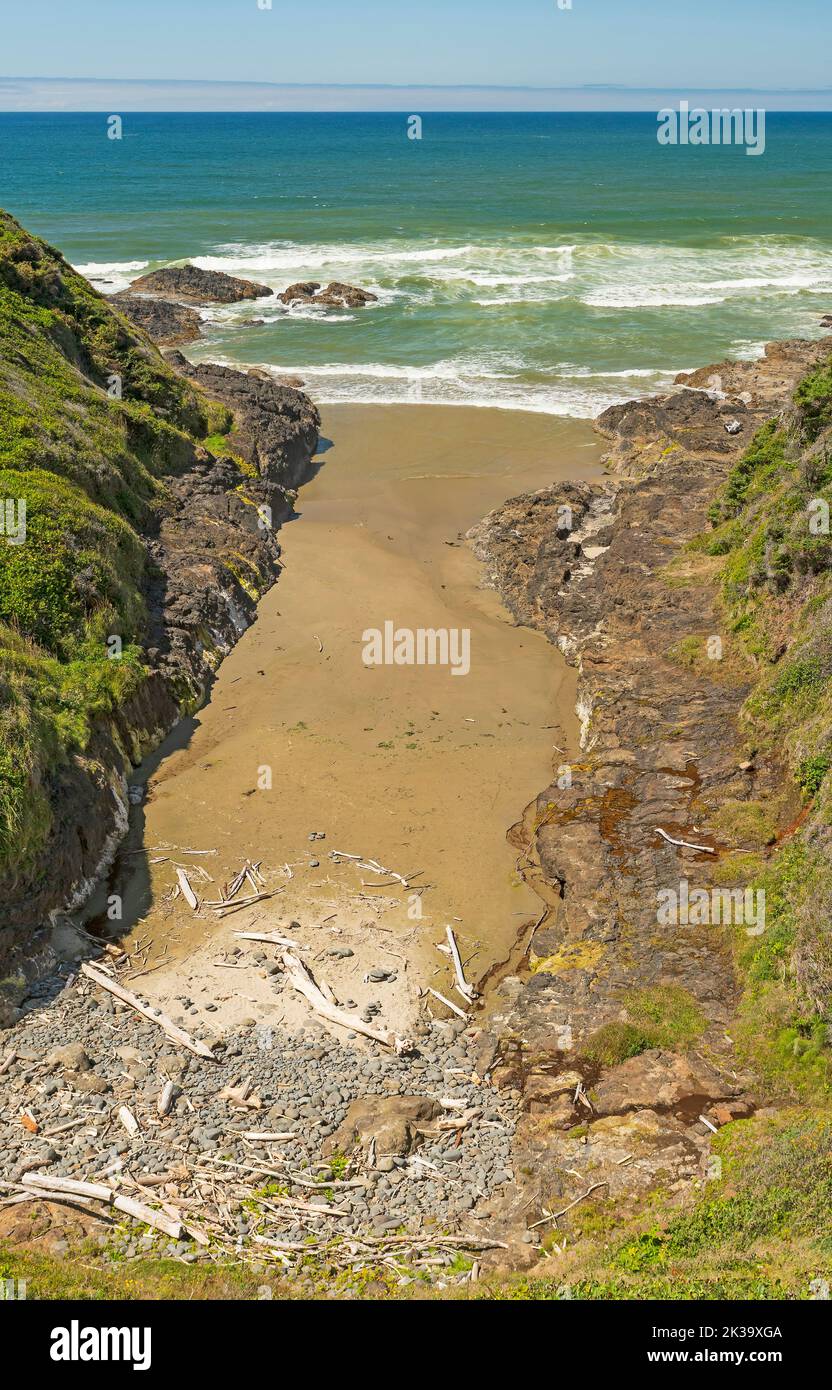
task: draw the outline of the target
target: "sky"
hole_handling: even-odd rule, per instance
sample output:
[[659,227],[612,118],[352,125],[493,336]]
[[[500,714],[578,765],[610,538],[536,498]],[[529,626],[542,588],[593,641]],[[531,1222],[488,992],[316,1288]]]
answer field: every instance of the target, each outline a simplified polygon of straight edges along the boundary
[[[169,109],[206,106],[206,84],[222,82],[213,99],[228,106],[309,105],[294,84],[312,84],[318,110],[340,105],[386,106],[366,90],[375,86],[489,89],[449,102],[471,108],[507,105],[496,89],[589,89],[590,101],[577,94],[569,104],[616,107],[609,88],[736,92],[750,89],[813,94],[794,104],[832,107],[832,0],[570,0],[498,0],[270,0],[213,0],[0,0],[0,108],[12,109],[98,109],[111,103],[121,81],[152,83],[144,94],[133,85],[122,88],[132,109],[166,99]],[[518,95],[513,107],[547,104],[539,94]],[[84,79],[103,81],[107,87],[88,86]],[[238,90],[239,84],[258,84],[258,90]]]

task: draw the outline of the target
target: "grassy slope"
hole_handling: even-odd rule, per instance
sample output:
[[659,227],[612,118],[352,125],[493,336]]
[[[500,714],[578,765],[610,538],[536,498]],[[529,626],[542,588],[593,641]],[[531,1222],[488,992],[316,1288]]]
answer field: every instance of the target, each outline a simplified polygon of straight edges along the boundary
[[[164,504],[165,477],[189,466],[196,441],[227,425],[227,412],[207,400],[167,366],[160,354],[49,246],[26,233],[10,216],[0,212],[0,499],[26,499],[27,533],[24,545],[0,544],[0,875],[31,861],[49,834],[50,813],[45,781],[48,767],[84,749],[94,717],[117,706],[143,679],[140,645],[145,614],[140,592],[147,559],[139,534]],[[106,638],[120,636],[124,656],[110,660]]]

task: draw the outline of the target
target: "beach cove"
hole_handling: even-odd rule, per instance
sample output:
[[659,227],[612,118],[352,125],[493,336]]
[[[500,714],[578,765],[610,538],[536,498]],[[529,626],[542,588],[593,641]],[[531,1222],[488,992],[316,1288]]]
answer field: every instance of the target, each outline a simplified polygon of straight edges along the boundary
[[[555,769],[576,752],[575,674],[543,636],[513,624],[464,540],[465,531],[510,496],[558,481],[600,477],[600,446],[585,423],[528,414],[458,408],[341,406],[324,410],[319,471],[297,498],[297,519],[281,530],[282,578],[261,602],[256,622],[223,662],[207,703],[135,777],[142,799],[115,876],[125,907],[128,952],[141,943],[145,990],[159,1003],[172,1004],[187,982],[215,1006],[213,1026],[274,1012],[267,980],[246,982],[246,994],[218,989],[217,953],[234,944],[233,930],[303,932],[323,951],[356,952],[327,960],[327,981],[360,1007],[380,997],[386,1022],[402,1027],[419,1013],[419,992],[430,984],[447,993],[454,977],[436,947],[452,923],[474,982],[508,961],[541,912],[540,900],[515,870],[517,854],[505,837]],[[453,680],[451,665],[365,665],[362,634],[389,621],[414,629],[463,629],[470,634],[470,672]],[[247,858],[259,863],[273,897],[218,921],[208,906],[193,913],[176,889],[175,863],[185,863],[200,900],[214,901]],[[368,857],[405,878],[408,886],[360,871],[331,852]],[[360,977],[378,965],[396,966],[397,955],[408,963],[384,988]],[[308,1011],[301,1001],[286,1022],[300,1022]],[[217,851],[189,860],[186,848]]]

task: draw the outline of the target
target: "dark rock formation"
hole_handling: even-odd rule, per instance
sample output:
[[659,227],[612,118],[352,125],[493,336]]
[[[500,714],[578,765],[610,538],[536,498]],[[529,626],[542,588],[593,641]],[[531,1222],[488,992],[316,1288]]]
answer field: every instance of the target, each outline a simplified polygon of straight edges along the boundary
[[313,299],[321,287],[320,282],[298,282],[291,285],[276,297],[286,305],[297,301],[308,301]]
[[[581,746],[569,787],[554,783],[542,792],[513,836],[529,879],[553,905],[533,939],[530,976],[503,980],[492,1026],[502,1045],[497,1074],[528,1097],[519,1132],[514,1170],[526,1173],[503,1214],[513,1223],[544,1194],[549,1203],[565,1190],[562,1173],[584,1155],[566,1130],[587,1126],[593,1175],[613,1197],[651,1186],[660,1170],[679,1183],[701,1175],[708,1132],[698,1121],[712,1100],[735,1096],[744,1083],[726,1031],[737,998],[726,935],[712,926],[662,925],[657,916],[657,893],[681,882],[710,890],[716,864],[730,877],[731,862],[707,821],[726,802],[768,801],[785,780],[774,758],[748,759],[738,715],[754,674],[741,664],[685,660],[686,645],[724,634],[713,559],[685,548],[705,528],[712,498],[760,424],[789,403],[797,380],[832,352],[828,341],[773,344],[761,362],[724,364],[684,376],[685,391],[609,408],[596,423],[610,444],[606,482],[563,484],[507,501],[469,534],[475,550],[515,619],[545,633],[579,671],[577,711],[581,722]],[[649,1054],[600,1074],[591,1041],[601,1028],[623,1026],[633,991],[684,989],[702,1013],[708,1071],[697,1049],[685,1059]],[[551,1081],[563,1072],[577,1073],[592,1098],[585,1103],[575,1088],[556,1096]],[[671,846],[656,833],[659,826],[673,838],[715,848],[716,854]],[[725,429],[726,416],[743,427],[734,438]],[[617,1166],[628,1151],[638,1156],[626,1169]],[[782,814],[797,814],[797,792]],[[538,1104],[541,1085],[549,1103]]]
[[318,412],[308,397],[293,387],[280,384],[266,372],[247,373],[212,364],[193,366],[180,354],[168,354],[168,361],[186,374],[211,396],[227,405],[235,414],[235,430],[228,436],[230,448],[254,466],[262,477],[285,488],[296,488],[306,478],[310,458],[317,445],[320,420]]
[[223,272],[201,269],[191,264],[180,267],[168,267],[145,275],[132,282],[129,288],[130,294],[141,293],[198,304],[217,303],[232,303],[270,296],[274,293],[269,287],[244,279],[231,276]]
[[134,325],[146,332],[153,342],[160,346],[175,346],[192,342],[201,336],[201,317],[195,310],[170,301],[126,293],[110,296],[110,302]]
[[372,302],[377,302],[378,296],[370,292],[339,282],[330,282],[323,291],[318,282],[299,282],[288,287],[282,294],[278,295],[279,300],[288,305],[299,302],[323,308],[347,308],[362,307]]

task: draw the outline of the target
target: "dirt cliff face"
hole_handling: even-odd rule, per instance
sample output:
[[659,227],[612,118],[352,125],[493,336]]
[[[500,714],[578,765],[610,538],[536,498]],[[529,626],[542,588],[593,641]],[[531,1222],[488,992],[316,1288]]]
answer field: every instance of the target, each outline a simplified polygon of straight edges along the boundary
[[753,666],[738,653],[718,599],[718,559],[686,547],[706,527],[713,498],[762,422],[788,405],[799,378],[831,356],[829,343],[774,344],[759,363],[729,364],[694,374],[698,388],[611,408],[596,423],[610,444],[606,482],[560,487],[509,500],[469,534],[476,552],[516,620],[542,630],[579,670],[578,710],[582,731],[580,754],[538,798],[515,833],[521,866],[555,904],[534,935],[524,971],[501,982],[492,1020],[498,1075],[521,1093],[525,1116],[517,1135],[515,1191],[502,1213],[510,1227],[544,1199],[566,1205],[577,1184],[564,1173],[587,1167],[607,1198],[624,1199],[655,1184],[659,1172],[668,1187],[702,1176],[711,1131],[699,1118],[721,1104],[724,1116],[748,1113],[753,1104],[727,1032],[737,999],[729,935],[713,925],[661,920],[657,909],[662,891],[743,887],[745,879],[725,822],[725,808],[777,799],[780,835],[799,812],[799,793],[782,796],[785,773],[775,754],[757,755],[740,723],[740,710],[754,679]]

